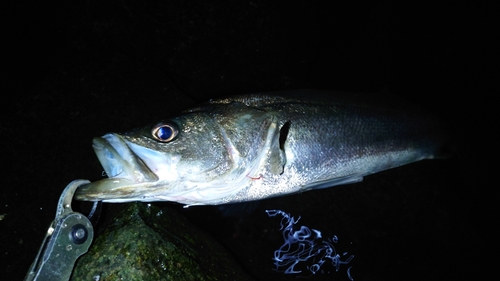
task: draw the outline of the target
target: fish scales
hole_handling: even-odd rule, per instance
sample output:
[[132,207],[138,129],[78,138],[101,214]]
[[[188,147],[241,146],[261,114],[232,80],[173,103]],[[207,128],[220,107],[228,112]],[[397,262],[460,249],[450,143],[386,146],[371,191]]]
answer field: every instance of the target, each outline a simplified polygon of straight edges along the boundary
[[[361,181],[364,176],[424,159],[436,158],[446,139],[443,125],[431,116],[417,109],[396,102],[376,100],[371,97],[309,90],[264,94],[251,94],[218,99],[184,111],[159,123],[123,134],[108,134],[94,140],[94,148],[109,178],[94,182],[80,188],[76,194],[76,199],[83,200],[113,202],[144,201],[172,201],[188,205],[212,205],[250,201]],[[160,129],[165,138],[156,135]]]

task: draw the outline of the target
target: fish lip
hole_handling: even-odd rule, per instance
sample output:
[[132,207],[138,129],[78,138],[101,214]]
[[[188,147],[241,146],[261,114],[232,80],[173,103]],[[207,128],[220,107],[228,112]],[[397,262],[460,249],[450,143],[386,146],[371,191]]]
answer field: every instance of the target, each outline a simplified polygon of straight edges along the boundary
[[95,138],[93,141],[93,148],[100,162],[109,178],[127,178],[137,183],[142,182],[156,181],[158,178],[146,165],[136,153],[131,148],[125,140],[119,134],[109,133],[100,138]]
[[105,172],[109,178],[83,185],[75,192],[75,198],[78,200],[90,201],[109,200],[124,198],[137,198],[137,191],[136,186],[158,181],[158,177],[141,159],[129,146],[125,140],[118,134],[110,133],[100,137],[94,138],[93,143],[94,150]]

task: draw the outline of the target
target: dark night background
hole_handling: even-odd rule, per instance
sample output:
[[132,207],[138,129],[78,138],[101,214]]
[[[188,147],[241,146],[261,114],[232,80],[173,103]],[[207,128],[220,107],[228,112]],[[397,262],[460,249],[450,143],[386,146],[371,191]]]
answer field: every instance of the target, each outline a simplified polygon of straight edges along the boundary
[[[355,280],[478,280],[492,268],[487,253],[495,254],[491,230],[498,220],[494,214],[496,174],[487,172],[485,161],[495,161],[493,139],[498,132],[498,124],[489,117],[497,107],[499,72],[492,44],[499,36],[492,30],[494,9],[470,3],[397,5],[382,4],[346,5],[333,1],[291,1],[281,3],[266,1],[231,1],[227,3],[196,1],[157,1],[145,3],[124,0],[111,3],[83,1],[60,4],[31,4],[21,2],[2,9],[3,87],[0,141],[2,157],[0,211],[0,280],[19,280],[24,277],[37,252],[48,225],[54,219],[56,203],[63,188],[73,179],[99,180],[102,170],[91,146],[92,138],[110,131],[124,131],[159,120],[208,99],[233,94],[306,88],[359,92],[389,93],[414,103],[437,115],[451,126],[456,144],[456,156],[445,160],[425,161],[370,176],[361,183],[262,201],[253,214],[240,218],[222,217],[215,207],[197,207],[186,209],[172,203],[158,205],[172,207],[218,239],[251,276],[259,280],[296,280],[296,276],[288,276],[272,271],[272,254],[281,243],[268,237],[279,237],[279,219],[266,217],[264,209],[280,209],[302,218],[300,223],[340,238],[339,250],[354,254],[352,273]],[[345,268],[336,273],[324,273],[308,278],[314,280],[347,280]],[[120,205],[107,205],[108,221]]]

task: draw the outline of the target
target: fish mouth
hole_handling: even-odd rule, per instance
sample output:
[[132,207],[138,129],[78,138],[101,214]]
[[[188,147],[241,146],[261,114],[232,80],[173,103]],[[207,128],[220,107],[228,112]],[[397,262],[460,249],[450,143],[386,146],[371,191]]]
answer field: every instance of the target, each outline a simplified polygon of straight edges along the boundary
[[[132,146],[118,134],[110,133],[98,138],[94,138],[93,143],[94,150],[105,172],[109,178],[81,185],[75,193],[75,199],[85,201],[99,201],[110,202],[115,201],[120,202],[135,201],[144,196],[144,186],[150,183],[158,181],[158,177],[144,162],[136,153],[137,148]],[[143,188],[137,189],[140,184]]]

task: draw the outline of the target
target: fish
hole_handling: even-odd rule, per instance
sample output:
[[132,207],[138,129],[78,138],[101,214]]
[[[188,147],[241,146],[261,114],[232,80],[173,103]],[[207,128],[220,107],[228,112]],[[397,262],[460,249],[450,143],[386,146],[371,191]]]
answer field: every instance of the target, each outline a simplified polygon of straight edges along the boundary
[[153,124],[124,133],[109,133],[93,139],[93,148],[108,178],[95,181],[81,186],[75,193],[75,199],[86,201],[100,201],[114,203],[137,201],[147,202],[160,201],[176,202],[187,206],[198,205],[217,205],[252,201],[363,181],[364,176],[425,159],[441,158],[444,144],[447,138],[443,124],[433,116],[413,106],[388,99],[382,99],[375,96],[315,90],[296,90],[270,93],[256,93],[225,97],[208,101]]

